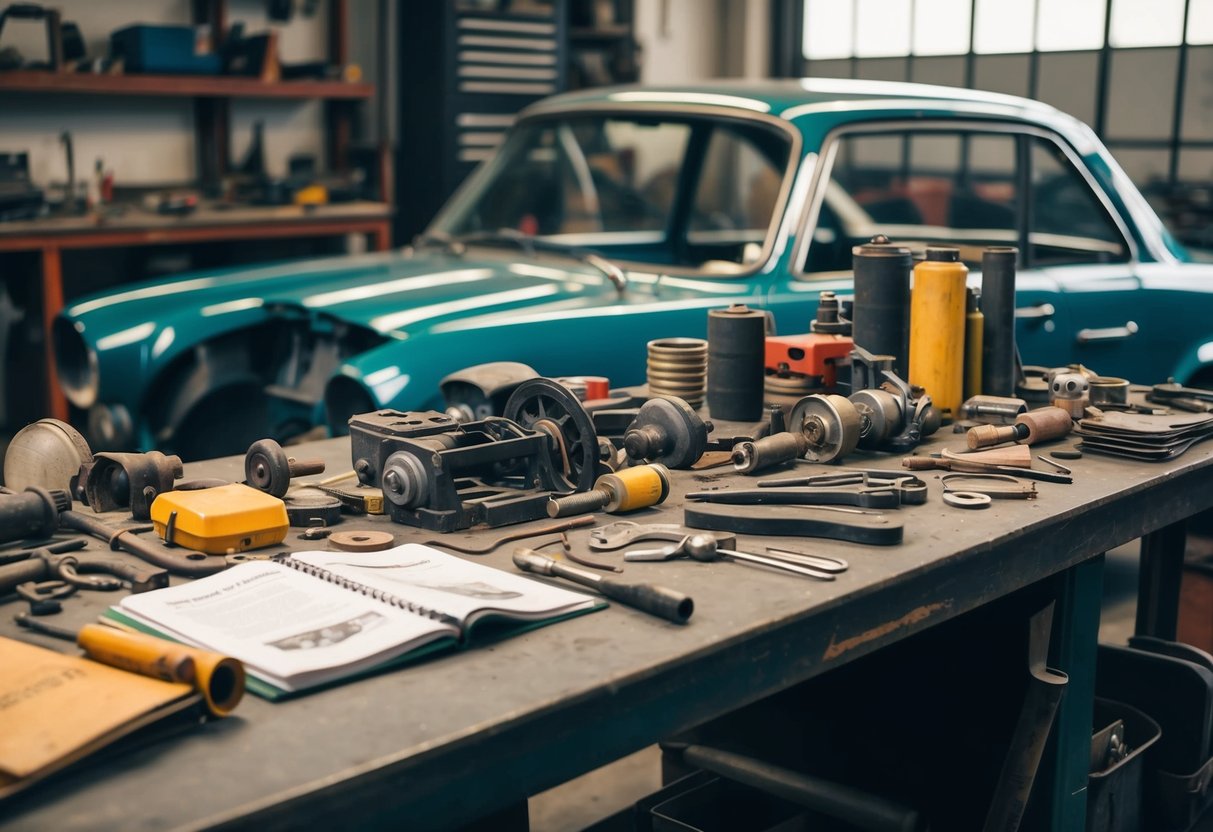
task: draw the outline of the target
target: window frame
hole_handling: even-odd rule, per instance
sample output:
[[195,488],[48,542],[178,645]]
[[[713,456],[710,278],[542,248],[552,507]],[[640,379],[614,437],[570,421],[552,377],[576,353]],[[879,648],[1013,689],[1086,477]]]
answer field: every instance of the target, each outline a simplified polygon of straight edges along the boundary
[[[1011,135],[1016,138],[1016,155],[1021,167],[1016,172],[1016,179],[1026,184],[1025,195],[1032,189],[1030,161],[1024,163],[1024,157],[1030,157],[1030,145],[1025,139],[1035,137],[1049,141],[1058,148],[1097,198],[1099,204],[1120,235],[1128,255],[1123,265],[1135,268],[1139,261],[1137,244],[1125,219],[1112,203],[1106,191],[1095,178],[1080,155],[1062,135],[1041,126],[1020,122],[938,118],[916,120],[902,117],[889,119],[875,118],[852,121],[832,128],[823,139],[819,155],[820,160],[813,173],[807,209],[798,227],[796,241],[790,260],[792,279],[808,281],[836,275],[838,271],[806,272],[806,267],[815,229],[836,159],[840,139],[850,134],[908,136],[912,133],[941,132],[961,135],[972,134]],[[1016,211],[1017,246],[1020,250],[1020,269],[1035,268],[1028,239],[1030,222],[1031,198],[1021,199]],[[1071,268],[1098,264],[1075,263],[1055,265],[1049,268]]]

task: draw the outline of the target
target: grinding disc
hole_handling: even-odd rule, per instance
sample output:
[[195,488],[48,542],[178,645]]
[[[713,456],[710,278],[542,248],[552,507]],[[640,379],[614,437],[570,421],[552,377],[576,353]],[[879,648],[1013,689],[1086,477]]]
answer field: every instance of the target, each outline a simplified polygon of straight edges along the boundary
[[374,531],[344,531],[332,533],[328,539],[333,548],[345,551],[358,552],[368,552],[385,550],[394,546],[394,535],[388,532]]

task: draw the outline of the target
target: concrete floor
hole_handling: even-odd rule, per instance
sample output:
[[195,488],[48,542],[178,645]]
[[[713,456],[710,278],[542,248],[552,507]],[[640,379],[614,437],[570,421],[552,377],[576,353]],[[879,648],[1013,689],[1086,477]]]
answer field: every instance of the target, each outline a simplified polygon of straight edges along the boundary
[[[637,800],[660,787],[660,752],[655,745],[531,798],[528,802],[532,832],[563,832],[582,829],[633,804]],[[1133,632],[1135,621],[1139,544],[1135,542],[1108,553],[1105,568],[1104,597],[1099,640],[1104,643],[1125,644]]]

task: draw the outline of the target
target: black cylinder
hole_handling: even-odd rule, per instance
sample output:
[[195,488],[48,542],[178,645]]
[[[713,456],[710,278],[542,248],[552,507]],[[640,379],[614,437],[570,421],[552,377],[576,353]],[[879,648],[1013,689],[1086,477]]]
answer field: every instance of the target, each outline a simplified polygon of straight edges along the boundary
[[743,304],[735,304],[726,309],[708,311],[708,358],[706,402],[711,418],[731,421],[756,422],[762,418],[765,377],[764,361],[765,353],[766,316],[762,311],[750,309]]
[[852,336],[855,344],[875,355],[892,355],[894,371],[904,378],[908,373],[910,299],[910,275],[913,263],[909,248],[890,244],[883,235],[877,235],[870,243],[853,247],[854,301]]
[[982,364],[982,393],[987,395],[1016,396],[1015,290],[1017,247],[988,247],[983,251],[981,305],[984,318],[984,330]]
[[30,538],[48,537],[55,532],[59,524],[59,512],[70,508],[71,501],[66,491],[59,489],[48,490],[38,487],[29,487],[23,493],[0,495],[0,542]]

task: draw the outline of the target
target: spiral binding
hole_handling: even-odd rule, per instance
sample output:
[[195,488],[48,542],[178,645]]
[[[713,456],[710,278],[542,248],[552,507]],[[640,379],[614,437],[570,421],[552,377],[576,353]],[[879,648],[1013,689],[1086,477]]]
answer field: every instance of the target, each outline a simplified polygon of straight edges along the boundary
[[327,569],[293,559],[288,555],[273,558],[278,562],[327,582],[418,615],[434,620],[459,626],[460,622],[457,618],[441,612],[409,601],[385,590],[374,588],[338,575]]

